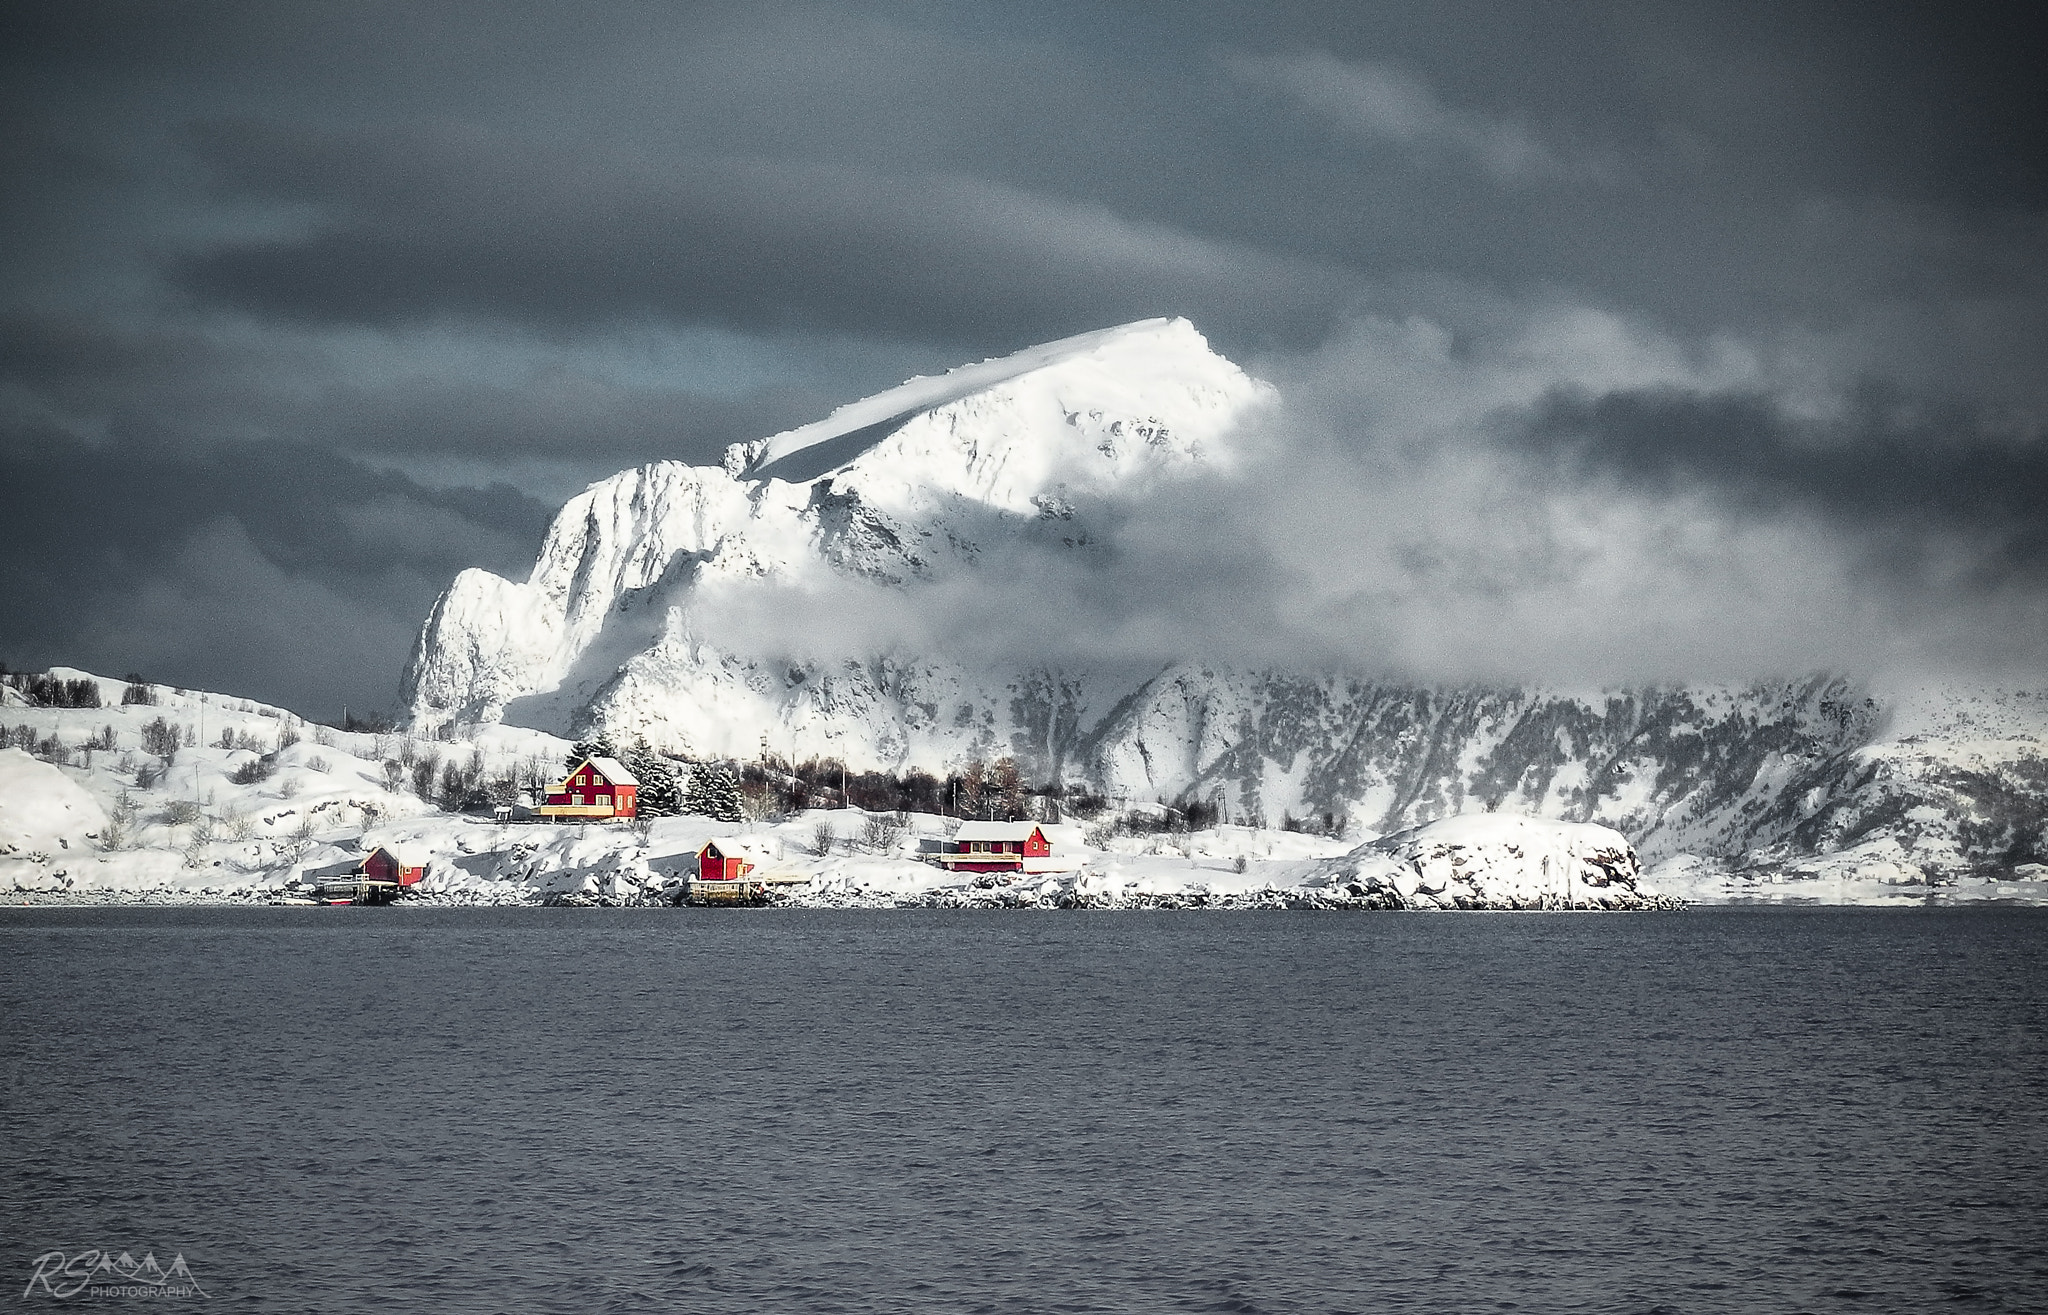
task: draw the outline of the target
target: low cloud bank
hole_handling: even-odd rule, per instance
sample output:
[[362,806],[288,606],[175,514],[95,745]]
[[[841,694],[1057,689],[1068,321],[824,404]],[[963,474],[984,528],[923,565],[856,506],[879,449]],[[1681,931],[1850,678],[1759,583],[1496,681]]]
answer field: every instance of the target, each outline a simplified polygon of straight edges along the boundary
[[1758,677],[1826,668],[1862,674],[1951,672],[2025,679],[2042,674],[2048,619],[2040,552],[2048,451],[2037,436],[1993,434],[1961,411],[1896,398],[1878,407],[1868,387],[1815,388],[1809,363],[1718,341],[1687,347],[1616,317],[1571,307],[1508,315],[1470,334],[1425,319],[1361,320],[1315,353],[1260,362],[1288,401],[1250,434],[1235,469],[1077,508],[1092,542],[1082,549],[1025,530],[992,568],[957,572],[905,591],[853,581],[700,598],[693,624],[708,637],[747,635],[759,651],[829,662],[889,652],[910,659],[939,651],[981,666],[1137,667],[1183,660],[1368,674],[1406,680],[1585,684]]

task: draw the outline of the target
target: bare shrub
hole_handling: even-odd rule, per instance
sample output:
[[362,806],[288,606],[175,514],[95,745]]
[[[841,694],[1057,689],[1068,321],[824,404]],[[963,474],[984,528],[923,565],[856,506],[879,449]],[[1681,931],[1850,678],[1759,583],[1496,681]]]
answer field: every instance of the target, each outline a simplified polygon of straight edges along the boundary
[[871,813],[867,816],[863,827],[862,842],[867,849],[879,853],[889,852],[896,847],[906,828],[905,820],[898,814]]
[[100,842],[103,849],[117,850],[129,847],[134,841],[135,826],[140,809],[124,787],[117,794],[112,807],[108,814],[108,823],[101,829]]
[[813,830],[812,845],[815,854],[821,857],[830,855],[836,840],[835,829],[830,821],[821,821],[816,823]]
[[441,766],[438,751],[431,751],[412,763],[412,780],[415,794],[424,801],[432,801]]
[[284,847],[294,861],[300,858],[312,844],[314,837],[313,819],[309,815],[303,816],[284,841]]

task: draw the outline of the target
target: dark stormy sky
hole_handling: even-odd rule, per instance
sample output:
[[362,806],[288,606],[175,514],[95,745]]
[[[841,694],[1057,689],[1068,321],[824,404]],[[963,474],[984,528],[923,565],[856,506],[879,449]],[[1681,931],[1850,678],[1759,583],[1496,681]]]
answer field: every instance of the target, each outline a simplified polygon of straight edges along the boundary
[[[2038,16],[1975,5],[1160,4],[123,4],[70,1],[0,10],[0,660],[128,671],[280,701],[311,714],[394,704],[407,649],[435,593],[464,565],[523,575],[553,507],[587,481],[657,456],[699,460],[909,376],[1149,314],[1181,314],[1289,397],[1249,486],[1131,516],[1120,580],[1039,580],[1144,625],[1162,653],[1230,628],[1242,659],[1330,659],[1421,678],[1589,680],[1726,676],[1817,668],[2048,675],[2048,52]],[[1263,647],[1230,620],[1250,597],[1263,607]]]

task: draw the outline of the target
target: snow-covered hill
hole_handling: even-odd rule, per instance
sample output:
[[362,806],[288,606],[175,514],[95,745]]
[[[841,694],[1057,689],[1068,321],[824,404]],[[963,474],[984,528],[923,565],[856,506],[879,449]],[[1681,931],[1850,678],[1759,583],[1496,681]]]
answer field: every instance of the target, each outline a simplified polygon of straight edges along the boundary
[[[1398,686],[1326,670],[1234,669],[1190,661],[1141,669],[1004,650],[1021,628],[975,611],[976,597],[1028,561],[1079,560],[1116,570],[1104,540],[1115,510],[1248,461],[1247,423],[1275,411],[1275,392],[1214,352],[1186,321],[1155,320],[1090,334],[903,385],[796,430],[732,448],[721,468],[659,463],[602,480],[564,506],[525,582],[465,571],[438,602],[424,628],[407,679],[412,712],[421,731],[507,723],[565,736],[596,730],[699,756],[837,756],[858,767],[948,769],[972,757],[1016,756],[1030,779],[1076,782],[1129,801],[1197,797],[1250,824],[1327,817],[1331,829],[1389,834],[1453,815],[1498,811],[1613,826],[1661,873],[1699,894],[1737,894],[1763,880],[1823,881],[1843,866],[1907,886],[2010,872],[2048,858],[2048,692],[1931,687],[1891,690],[1840,677],[1598,691]],[[1041,601],[1045,632],[1064,625],[1056,596]]]
[[560,770],[568,744],[537,732],[495,725],[476,728],[473,739],[434,741],[399,733],[348,732],[307,722],[288,710],[222,694],[154,685],[136,687],[149,702],[124,702],[128,683],[57,667],[51,677],[97,688],[100,707],[39,707],[0,684],[0,891],[100,893],[125,897],[153,891],[224,895],[275,886],[321,845],[377,843],[409,821],[447,816],[421,795],[436,793],[448,771],[531,780]]

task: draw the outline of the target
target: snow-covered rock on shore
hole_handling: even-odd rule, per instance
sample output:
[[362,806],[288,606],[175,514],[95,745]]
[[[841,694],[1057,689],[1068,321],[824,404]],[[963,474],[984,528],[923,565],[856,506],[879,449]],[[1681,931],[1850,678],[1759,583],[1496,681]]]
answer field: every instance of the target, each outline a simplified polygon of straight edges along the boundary
[[1312,881],[1342,888],[1353,895],[1388,907],[1434,909],[1620,909],[1660,907],[1675,903],[1639,888],[1640,863],[1628,840],[1612,828],[1504,814],[1476,814],[1446,819],[1367,843],[1340,859],[1321,865]]

